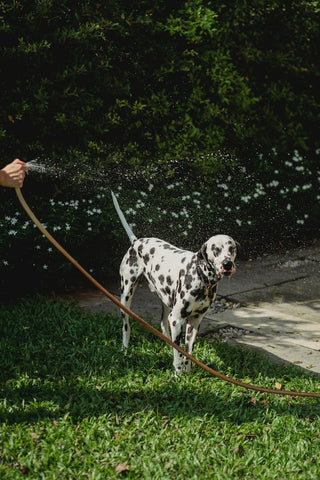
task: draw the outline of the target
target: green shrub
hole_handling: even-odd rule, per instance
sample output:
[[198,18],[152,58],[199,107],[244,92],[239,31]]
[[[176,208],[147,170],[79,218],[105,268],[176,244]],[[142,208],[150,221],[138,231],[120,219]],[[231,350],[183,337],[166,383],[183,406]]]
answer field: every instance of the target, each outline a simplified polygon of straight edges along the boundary
[[200,152],[208,153],[222,147],[243,150],[249,145],[281,148],[285,151],[317,148],[319,124],[318,109],[319,101],[318,76],[319,10],[316,3],[310,0],[260,1],[210,2],[203,0],[167,3],[162,0],[133,2],[128,5],[114,1],[98,3],[94,1],[78,2],[64,0],[57,3],[50,1],[21,1],[1,3],[0,26],[1,53],[0,58],[1,152],[3,157],[20,155],[30,158],[39,154],[76,156],[81,152],[92,163],[97,161],[109,166],[124,162],[134,165],[173,158],[184,159]]
[[[137,236],[156,236],[184,248],[195,251],[211,236],[218,233],[229,234],[242,245],[242,256],[275,250],[282,244],[288,247],[305,238],[316,236],[320,207],[319,185],[320,181],[320,170],[296,151],[284,160],[274,149],[266,159],[261,155],[251,161],[260,167],[254,173],[225,156],[224,169],[214,175],[203,175],[203,169],[197,174],[199,163],[204,162],[204,158],[191,163],[188,171],[172,163],[170,176],[167,169],[149,170],[136,175],[125,173],[112,176],[91,170],[92,179],[85,170],[74,177],[71,191],[61,184],[59,189],[51,187],[48,179],[43,178],[42,194],[34,195],[32,179],[27,178],[23,192],[26,200],[38,218],[44,223],[48,230],[76,260],[99,280],[118,278],[118,269],[122,256],[130,245],[111,202],[110,187],[117,193],[122,210]],[[1,255],[0,265],[2,294],[6,294],[8,290],[19,291],[18,283],[22,292],[29,288],[39,290],[63,287],[80,283],[83,277],[61,254],[57,252],[27,218],[10,188],[1,192],[6,201],[0,203]],[[220,166],[221,159],[213,155],[205,160],[211,172]]]

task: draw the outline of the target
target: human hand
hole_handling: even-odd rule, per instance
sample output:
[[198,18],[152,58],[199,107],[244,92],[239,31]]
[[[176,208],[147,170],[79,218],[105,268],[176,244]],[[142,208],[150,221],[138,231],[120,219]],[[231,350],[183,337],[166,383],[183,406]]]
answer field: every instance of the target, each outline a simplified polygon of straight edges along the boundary
[[20,188],[23,186],[25,175],[28,170],[24,162],[18,159],[16,159],[10,163],[0,170],[0,185],[5,187]]

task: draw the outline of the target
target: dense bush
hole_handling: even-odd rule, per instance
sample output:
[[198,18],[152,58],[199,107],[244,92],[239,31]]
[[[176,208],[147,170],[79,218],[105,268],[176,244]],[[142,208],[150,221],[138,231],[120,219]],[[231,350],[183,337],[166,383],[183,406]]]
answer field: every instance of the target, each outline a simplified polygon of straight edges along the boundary
[[[231,234],[241,245],[240,256],[244,257],[280,248],[287,249],[297,242],[318,235],[320,170],[319,166],[313,171],[307,166],[308,162],[298,151],[279,162],[278,153],[274,149],[267,160],[262,156],[256,159],[257,165],[262,164],[254,175],[229,157],[224,156],[225,170],[211,177],[197,176],[193,167],[181,169],[179,164],[173,165],[170,180],[166,169],[159,168],[138,174],[128,174],[114,178],[92,170],[93,183],[88,174],[80,192],[76,187],[67,192],[63,187],[60,192],[50,185],[48,177],[41,178],[47,191],[35,197],[32,176],[26,180],[23,192],[28,203],[53,236],[95,277],[101,281],[117,278],[121,257],[129,246],[129,242],[111,203],[110,188],[114,188],[125,215],[137,236],[157,236],[186,249],[196,250],[211,236],[218,233]],[[9,189],[1,192],[7,201],[0,203],[0,220],[2,256],[0,261],[1,281],[1,293],[39,289],[60,288],[81,282],[84,277],[56,251],[32,224],[21,209],[13,191]],[[215,156],[211,154],[211,162],[215,162]],[[276,167],[279,163],[283,164],[281,170]]]
[[122,161],[138,163],[143,159],[184,158],[199,150],[207,153],[223,146],[242,149],[250,145],[282,148],[286,151],[296,148],[305,149],[319,145],[319,91],[318,84],[319,64],[318,45],[320,40],[319,9],[317,2],[305,0],[211,2],[203,0],[181,2],[151,1],[116,2],[34,1],[1,2],[0,33],[1,50],[0,63],[0,88],[2,156],[19,155],[29,158],[40,153],[75,156],[80,152],[87,155],[88,161],[101,161],[109,165]]
[[[319,213],[319,87],[319,5],[312,0],[256,1],[143,1],[123,2],[20,0],[0,3],[0,150],[2,163],[17,155],[27,160],[37,156],[66,170],[65,180],[29,177],[23,191],[35,212],[57,238],[88,269],[101,278],[113,273],[128,243],[115,216],[108,189],[122,186],[121,199],[130,221],[136,223],[137,234],[160,236],[187,248],[194,248],[218,230],[232,234],[247,251],[256,251],[255,241],[265,249],[281,236],[283,241],[315,235]],[[16,284],[31,285],[30,278],[36,275],[35,283],[46,286],[73,281],[71,266],[63,262],[23,215],[12,191],[2,191],[0,208],[1,248],[1,285],[9,287]],[[275,232],[275,223],[283,227]]]

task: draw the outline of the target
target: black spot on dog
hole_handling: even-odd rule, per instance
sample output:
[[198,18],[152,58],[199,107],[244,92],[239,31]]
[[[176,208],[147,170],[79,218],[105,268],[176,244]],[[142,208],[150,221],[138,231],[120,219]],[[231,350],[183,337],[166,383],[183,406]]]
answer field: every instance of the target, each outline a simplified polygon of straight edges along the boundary
[[155,249],[153,246],[150,250],[150,254],[153,255],[155,253]]
[[173,282],[170,276],[167,276],[166,279],[167,283],[169,286],[172,285]]
[[185,287],[188,291],[189,290],[192,288],[193,276],[189,274],[188,273],[185,277]]
[[220,255],[222,250],[220,249],[222,248],[217,247],[214,245],[212,245],[212,251],[214,256],[218,256]]
[[158,278],[159,281],[162,286],[164,282],[164,276],[162,275],[161,274]]
[[130,248],[128,254],[129,252],[129,258],[127,260],[127,265],[128,263],[130,267],[137,263],[137,254],[134,248]]
[[180,332],[175,339],[174,342],[176,345],[180,346],[182,334],[182,332]]
[[182,310],[181,311],[181,317],[184,318],[188,317],[190,315],[191,311],[188,310],[189,305],[190,307],[190,302],[188,301],[184,301],[184,306]]
[[160,267],[160,266],[158,263],[155,268],[155,271],[159,271]]
[[150,260],[150,258],[149,254],[145,254],[143,257],[143,259],[146,266]]
[[183,299],[185,296],[185,292],[183,289],[180,294],[180,298]]
[[166,294],[169,295],[171,294],[171,291],[169,287],[167,286],[165,289]]
[[190,292],[190,293],[195,299],[195,300],[199,302],[205,300],[205,298],[208,296],[205,293],[205,289],[201,288],[203,289],[199,288],[201,289],[195,289]]
[[132,276],[130,279],[130,280],[133,284],[136,280],[136,276]]
[[181,259],[181,263],[184,263],[186,259],[186,257],[185,257]]

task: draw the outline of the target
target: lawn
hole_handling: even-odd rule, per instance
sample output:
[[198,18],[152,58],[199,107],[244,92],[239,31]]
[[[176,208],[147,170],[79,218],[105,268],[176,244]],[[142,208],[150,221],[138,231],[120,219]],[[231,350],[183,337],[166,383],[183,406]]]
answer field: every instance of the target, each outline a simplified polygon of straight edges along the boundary
[[[134,322],[130,347],[126,353],[121,352],[121,319],[104,313],[92,314],[64,301],[36,297],[0,307],[1,354],[0,445],[0,479],[110,479],[114,478],[145,479],[310,479],[320,479],[320,403],[314,399],[295,398],[253,393],[223,382],[195,367],[191,374],[177,379],[172,374],[172,353],[169,347]],[[223,343],[207,344],[204,339],[198,339],[194,351],[196,357],[219,371],[247,382],[272,387],[280,383],[284,389],[319,391],[319,378],[302,372],[296,367],[277,367],[257,354],[242,348],[232,348]]]

